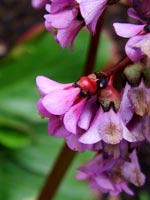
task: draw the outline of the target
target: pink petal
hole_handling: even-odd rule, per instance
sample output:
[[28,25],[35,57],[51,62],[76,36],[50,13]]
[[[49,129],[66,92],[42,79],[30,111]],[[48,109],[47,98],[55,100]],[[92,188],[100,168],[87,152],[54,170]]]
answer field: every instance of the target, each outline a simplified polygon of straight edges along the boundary
[[71,134],[71,135],[66,138],[66,142],[69,148],[74,151],[84,152],[87,148],[87,145],[80,143],[78,139],[78,136],[76,135]]
[[52,27],[59,29],[60,28],[66,28],[71,24],[73,20],[76,16],[78,11],[76,10],[78,9],[75,9],[71,10],[65,10],[61,12],[59,12],[55,14],[48,14],[44,15],[45,20],[49,23],[50,23]]
[[132,196],[134,195],[134,192],[128,187],[127,183],[123,182],[122,181],[121,186],[122,190],[128,194]]
[[43,95],[47,94],[52,91],[59,89],[64,89],[72,86],[72,83],[66,84],[59,83],[48,78],[44,76],[37,76],[36,78],[36,82],[39,92]]
[[141,52],[140,48],[135,47],[136,44],[140,41],[146,37],[143,35],[139,35],[141,36],[136,36],[132,38],[130,38],[126,44],[125,49],[126,53],[130,59],[134,62],[136,62],[140,60],[142,57],[143,59],[144,54]]
[[95,117],[90,127],[87,132],[84,133],[79,139],[79,141],[85,144],[93,144],[101,140],[101,137],[99,133],[99,124],[101,123],[101,119],[103,116],[103,112],[101,108],[97,111],[97,112]]
[[96,177],[95,176],[95,180],[99,187],[103,190],[103,189],[109,191],[113,191],[115,189],[113,184],[111,180],[106,176],[102,174],[103,175],[100,175]]
[[81,15],[82,15],[84,19],[86,24],[93,33],[95,33],[95,30],[98,19],[102,13],[104,9],[106,6],[107,1],[105,0],[77,0],[78,4],[79,3]]
[[53,136],[61,138],[65,138],[71,134],[64,128],[61,118],[60,120],[60,117],[56,116],[52,116],[49,121],[48,124],[48,133]]
[[73,42],[76,36],[82,27],[83,23],[81,21],[77,20],[73,20],[71,24],[66,28],[63,29],[59,29],[56,37],[56,41],[58,41],[62,48],[66,48],[69,45],[71,45],[71,49],[73,50]]
[[135,137],[127,128],[122,121],[122,125],[123,137],[126,141],[131,142],[137,142],[138,140],[139,139]]
[[114,23],[113,25],[115,29],[117,35],[118,35],[125,38],[129,38],[134,36],[138,34],[143,31],[145,25],[140,25],[125,23]]
[[52,115],[52,114],[48,112],[45,108],[42,103],[42,99],[39,99],[37,103],[37,108],[40,114],[44,117],[50,118]]
[[93,97],[87,101],[80,116],[78,123],[78,126],[83,129],[86,130],[89,128],[91,121],[93,118],[96,112],[96,107],[97,109],[96,104],[96,99],[97,98]]
[[117,115],[119,114],[115,113],[111,108],[108,112],[104,112],[101,118],[98,129],[99,131],[99,133],[103,141],[109,144],[116,144],[121,143],[119,142],[123,139],[122,136],[122,129],[121,118]]
[[127,12],[128,14],[128,16],[141,22],[144,24],[146,22],[144,21],[139,17],[137,13],[134,9],[135,8],[129,8]]
[[68,7],[69,9],[69,5],[70,7],[74,5],[74,0],[62,0],[64,1],[60,0],[53,0],[55,1],[52,0],[51,3],[52,1],[51,6],[51,13],[55,13],[63,10]]
[[51,113],[55,115],[62,115],[68,111],[76,99],[80,91],[80,89],[78,88],[70,88],[72,89],[64,90],[58,90],[50,92],[50,93],[43,98],[42,103],[45,108]]
[[124,89],[121,101],[119,112],[121,116],[121,118],[126,125],[131,119],[133,117],[134,111],[132,104],[129,98],[128,99],[128,94],[129,90],[131,87],[127,82],[126,85]]
[[64,120],[63,120],[64,122],[65,128],[70,132],[74,134],[76,134],[77,128],[77,124],[81,113],[87,99],[85,98],[81,100],[80,101],[80,102],[71,107],[68,112],[64,115]]

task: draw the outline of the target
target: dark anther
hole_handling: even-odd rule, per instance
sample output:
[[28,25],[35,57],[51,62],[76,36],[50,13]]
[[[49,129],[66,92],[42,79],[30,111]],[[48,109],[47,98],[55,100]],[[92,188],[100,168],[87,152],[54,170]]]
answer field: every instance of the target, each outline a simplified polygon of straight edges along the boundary
[[150,24],[146,24],[144,27],[144,31],[147,33],[150,33]]
[[79,21],[83,21],[84,19],[81,14],[82,13],[78,12],[77,18]]

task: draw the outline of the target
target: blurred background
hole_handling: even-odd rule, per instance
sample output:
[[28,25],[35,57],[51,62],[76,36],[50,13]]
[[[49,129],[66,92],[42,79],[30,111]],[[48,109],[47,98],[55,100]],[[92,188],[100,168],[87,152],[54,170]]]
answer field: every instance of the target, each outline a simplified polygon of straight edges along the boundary
[[[39,97],[40,97],[36,88],[35,79],[37,75],[45,75],[57,81],[65,83],[75,81],[81,76],[86,57],[90,34],[84,28],[75,40],[74,52],[70,52],[69,48],[62,50],[58,44],[54,40],[52,36],[44,29],[43,22],[43,16],[44,10],[37,11],[32,8],[30,0],[1,0],[0,3],[0,200],[36,200],[39,194],[47,176],[51,169],[64,143],[63,139],[57,139],[47,135],[47,119],[42,119],[38,113],[36,107],[36,103]],[[58,191],[54,199],[57,200],[84,200],[82,199],[90,200],[95,199],[94,194],[88,187],[87,183],[78,181],[75,178],[78,166],[84,163],[94,156],[94,153],[86,152],[81,154],[77,154]],[[112,56],[112,45],[106,33],[103,33],[100,42],[97,59],[95,66],[95,70],[100,69],[107,64]],[[142,193],[140,199],[145,200],[149,199],[146,193]],[[121,48],[116,58],[121,55],[123,50]],[[108,29],[106,23],[104,28]]]

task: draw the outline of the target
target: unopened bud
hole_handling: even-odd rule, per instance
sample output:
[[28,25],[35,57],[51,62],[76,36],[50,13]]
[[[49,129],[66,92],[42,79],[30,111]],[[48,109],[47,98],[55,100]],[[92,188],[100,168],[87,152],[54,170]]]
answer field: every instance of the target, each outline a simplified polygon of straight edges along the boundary
[[98,94],[98,100],[99,102],[102,106],[104,110],[105,111],[107,112],[110,108],[112,105],[114,109],[116,112],[119,110],[120,104],[120,95],[118,91],[111,85],[109,85],[104,89],[100,90]]
[[133,64],[126,67],[124,71],[124,74],[126,78],[130,85],[134,86],[138,86],[141,80],[142,72],[145,66],[141,63],[139,62],[134,64]]
[[150,88],[150,68],[148,67],[147,67],[142,71],[144,72],[142,72],[145,85],[147,88]]

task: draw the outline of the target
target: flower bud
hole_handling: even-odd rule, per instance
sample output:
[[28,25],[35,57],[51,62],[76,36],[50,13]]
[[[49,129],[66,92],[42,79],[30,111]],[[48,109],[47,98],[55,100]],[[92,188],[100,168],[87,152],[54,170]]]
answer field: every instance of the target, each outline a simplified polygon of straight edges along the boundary
[[146,67],[143,71],[142,73],[144,81],[146,87],[149,88],[150,86],[150,68],[148,68]]
[[99,102],[102,106],[104,110],[105,111],[107,112],[110,108],[112,105],[115,111],[119,111],[118,110],[120,106],[120,95],[118,91],[111,85],[109,85],[104,89],[100,90],[98,94],[98,100]]
[[137,63],[127,66],[124,71],[124,74],[126,78],[130,85],[135,86],[139,85],[139,84],[141,80],[142,72],[144,68],[144,65],[143,64],[139,62],[140,63]]

